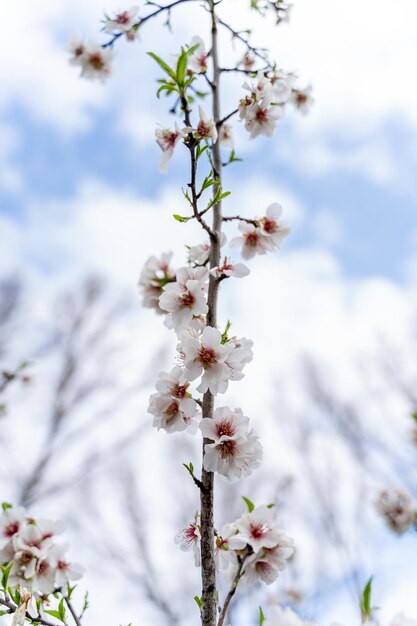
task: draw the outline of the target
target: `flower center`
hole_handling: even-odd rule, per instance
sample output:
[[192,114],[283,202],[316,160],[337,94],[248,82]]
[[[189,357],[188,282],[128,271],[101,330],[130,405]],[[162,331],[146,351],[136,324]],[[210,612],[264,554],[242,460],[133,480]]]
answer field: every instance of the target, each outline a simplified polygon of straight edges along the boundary
[[164,412],[167,416],[172,417],[178,415],[179,410],[179,406],[177,401],[173,401],[165,410]]
[[233,440],[229,440],[222,442],[220,445],[220,454],[221,458],[227,458],[235,455],[237,450],[236,442]]
[[116,23],[124,25],[125,24],[129,23],[130,19],[129,13],[126,11],[124,11],[116,16],[115,21]]
[[268,115],[268,111],[265,109],[259,108],[256,112],[256,120],[261,123],[265,123],[268,122],[269,117]]
[[105,63],[101,54],[97,53],[94,53],[89,55],[88,62],[95,70],[101,70],[105,67]]
[[68,570],[69,566],[70,565],[66,562],[61,560],[58,560],[57,567],[58,570],[64,571]]
[[211,349],[203,346],[200,348],[199,355],[199,360],[204,369],[206,369],[217,362],[215,352]]
[[256,230],[245,235],[246,243],[248,246],[252,247],[256,247],[259,238],[257,233]]
[[15,521],[6,526],[4,530],[4,536],[10,538],[19,531],[20,526],[19,522]]
[[265,524],[258,524],[256,525],[251,525],[250,530],[251,534],[254,539],[259,539],[263,537],[267,532],[269,529],[267,525]]
[[39,563],[38,571],[40,575],[46,575],[48,572],[50,567],[48,562],[44,560]]
[[195,303],[195,299],[193,295],[189,292],[184,293],[179,299],[180,305],[182,307],[190,307]]
[[264,230],[269,234],[273,234],[274,233],[278,230],[277,226],[277,222],[274,220],[266,218],[263,225]]
[[216,433],[218,437],[225,436],[233,436],[235,433],[235,429],[232,420],[225,419],[220,422],[216,425]]
[[175,397],[176,398],[182,399],[186,397],[187,389],[189,385],[180,385],[176,384],[171,390],[171,395]]

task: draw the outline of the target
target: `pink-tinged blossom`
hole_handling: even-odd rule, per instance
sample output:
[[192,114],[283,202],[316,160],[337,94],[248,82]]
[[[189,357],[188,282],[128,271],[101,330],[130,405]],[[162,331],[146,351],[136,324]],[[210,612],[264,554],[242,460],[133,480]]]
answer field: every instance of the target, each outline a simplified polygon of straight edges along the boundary
[[304,114],[307,114],[310,110],[314,102],[312,95],[312,86],[310,85],[303,89],[293,89],[291,99],[296,108]]
[[292,555],[294,551],[294,541],[281,531],[279,543],[274,548],[264,548],[257,553],[249,557],[245,565],[245,580],[249,585],[255,583],[260,580],[267,584],[273,583],[278,577],[280,572],[284,570],[288,560]]
[[163,313],[159,306],[159,299],[165,285],[176,280],[176,276],[175,272],[171,265],[172,252],[169,253],[163,253],[159,259],[154,256],[149,257],[146,262],[141,273],[138,284],[143,296],[143,307],[155,309],[159,313]]
[[238,227],[243,236],[234,238],[231,242],[230,246],[241,246],[241,254],[243,259],[248,260],[252,258],[257,254],[262,255],[266,254],[270,249],[267,239],[264,235],[261,228],[245,222],[241,222]]
[[108,18],[103,29],[106,32],[114,34],[121,33],[126,35],[127,39],[131,41],[137,38],[137,29],[134,27],[137,22],[137,18],[139,10],[138,6],[133,6],[129,9],[120,11],[112,18]]
[[202,374],[202,381],[197,389],[200,393],[204,393],[209,389],[215,396],[219,393],[225,393],[228,387],[228,382],[232,375],[231,369],[225,362],[227,358],[234,348],[233,345],[222,344],[222,335],[219,330],[211,327],[206,327],[200,337],[184,336],[179,348],[185,367],[183,377],[186,381],[193,381]]
[[206,285],[208,281],[208,270],[204,267],[198,267],[194,268],[192,267],[186,266],[181,268],[177,271],[176,280],[179,286],[182,290],[186,290],[187,286],[187,282],[191,280],[200,282],[199,283],[204,292],[206,289]]
[[5,509],[0,516],[0,549],[2,549],[12,540],[18,535],[25,522],[25,518],[26,514],[24,509],[21,507],[12,508]]
[[220,128],[219,139],[221,146],[229,148],[233,150],[234,146],[233,128],[231,124],[223,123]]
[[88,79],[97,79],[103,82],[111,75],[111,64],[113,56],[113,51],[109,48],[104,48],[100,45],[93,42],[86,45],[85,51],[80,58],[81,72],[81,76]]
[[35,596],[31,592],[25,588],[19,588],[20,596],[20,604],[13,616],[11,626],[23,626],[26,622],[26,613],[28,613],[30,617],[35,618],[39,617],[36,600]]
[[273,72],[270,78],[272,87],[273,98],[274,102],[281,104],[285,104],[292,96],[293,82],[294,84],[295,77],[293,74],[285,72],[281,70],[276,70],[278,71]]
[[267,237],[270,248],[272,250],[278,249],[283,241],[289,234],[291,229],[287,223],[280,221],[283,211],[282,207],[277,203],[272,203],[267,209],[266,216],[261,219],[260,222],[262,233]]
[[204,437],[213,441],[205,444],[204,467],[207,471],[216,471],[230,480],[236,480],[244,476],[250,475],[260,464],[263,454],[263,450],[258,438],[253,430],[249,430],[249,419],[245,417],[240,409],[231,410],[227,407],[219,407],[214,412],[213,418],[205,418],[201,421],[200,428]]
[[158,430],[163,429],[168,433],[179,432],[187,429],[191,432],[196,432],[201,415],[196,401],[191,398],[185,390],[188,388],[188,384],[184,385],[177,383],[176,390],[169,393],[156,393],[151,395],[148,408],[148,412],[154,416],[153,424]]
[[194,317],[198,317],[207,314],[208,308],[205,297],[201,287],[201,283],[197,280],[187,280],[184,290],[177,282],[167,284],[159,300],[159,304],[160,308],[168,313],[164,323],[168,328],[172,328],[176,331],[180,331],[188,326]]
[[254,220],[257,225],[243,221],[240,222],[239,227],[242,236],[235,238],[231,241],[231,245],[241,247],[241,251],[242,257],[246,260],[252,258],[257,254],[262,255],[278,249],[285,238],[290,232],[290,228],[288,224],[280,220],[282,213],[282,208],[277,202],[269,206],[264,217],[258,220]]
[[227,526],[222,529],[221,534],[215,534],[215,562],[217,570],[228,570],[231,568],[236,566],[237,560],[237,554],[229,545],[229,537],[235,532]]
[[82,66],[84,56],[86,52],[86,45],[84,41],[76,35],[72,34],[67,42],[66,49],[70,55],[70,59],[69,61],[71,65]]
[[84,571],[81,566],[68,560],[66,553],[68,546],[65,544],[56,544],[51,549],[49,553],[49,557],[51,564],[55,571],[55,585],[58,587],[62,587],[71,581],[79,580],[83,575]]
[[[67,546],[56,542],[55,538],[62,530],[62,524],[45,519],[37,520],[26,516],[24,509],[18,508],[7,508],[0,517],[1,527],[7,530],[9,540],[0,552],[0,562],[5,565],[13,563],[10,573],[9,586],[29,586],[33,592],[41,595],[51,593],[64,582],[77,579],[82,575],[79,566],[70,565],[65,555]],[[11,522],[14,527],[12,533]]]
[[417,521],[417,514],[415,505],[412,501],[408,494],[395,488],[391,488],[381,492],[378,498],[376,505],[377,510],[384,518],[386,523],[391,530],[397,534],[401,535],[408,531],[411,527],[415,526]]
[[283,108],[281,105],[272,103],[267,99],[259,103],[257,103],[248,109],[245,121],[245,128],[249,133],[250,139],[253,139],[261,135],[271,137],[275,132],[277,125],[283,114]]
[[258,101],[264,98],[268,98],[269,99],[273,92],[273,85],[271,79],[266,76],[261,72],[258,75],[255,83],[244,82],[242,87],[251,93],[254,98]]
[[201,563],[200,542],[201,538],[201,531],[199,521],[199,514],[196,513],[193,521],[189,523],[186,527],[177,533],[174,539],[175,543],[180,545],[181,550],[186,551],[192,550],[194,555],[194,559],[196,567],[199,567]]
[[[229,541],[231,546],[235,549],[241,549],[249,545],[255,554],[266,549],[271,549],[281,545],[288,547],[293,547],[293,543],[291,539],[287,537],[283,531],[277,528],[275,524],[275,515],[272,508],[262,505],[253,510],[242,515],[239,519],[232,523],[236,533]],[[290,553],[286,558],[292,554],[293,548]]]
[[210,274],[217,278],[226,277],[230,277],[241,278],[247,276],[250,272],[249,268],[241,263],[233,264],[226,256],[221,265],[210,270]]
[[189,131],[187,128],[180,129],[176,123],[174,128],[176,129],[172,130],[165,128],[157,128],[155,132],[157,143],[162,150],[162,154],[158,169],[159,173],[167,173],[169,161],[173,155],[176,145],[186,136]]
[[208,262],[211,247],[209,241],[204,243],[189,247],[188,256],[190,262],[199,265],[203,265]]
[[310,622],[304,622],[290,607],[282,608],[277,606],[270,609],[268,616],[264,623],[264,626],[315,626]]
[[252,71],[254,66],[256,62],[255,56],[250,53],[251,52],[246,52],[243,57],[241,63],[243,67],[244,70],[249,72]]
[[199,122],[197,128],[197,136],[202,139],[212,140],[214,144],[217,140],[217,136],[218,136],[215,122],[207,116],[201,106],[199,106]]
[[208,57],[203,40],[200,37],[196,36],[192,38],[190,44],[190,48],[198,46],[194,52],[189,59],[189,66],[192,71],[196,73],[205,73],[208,68]]

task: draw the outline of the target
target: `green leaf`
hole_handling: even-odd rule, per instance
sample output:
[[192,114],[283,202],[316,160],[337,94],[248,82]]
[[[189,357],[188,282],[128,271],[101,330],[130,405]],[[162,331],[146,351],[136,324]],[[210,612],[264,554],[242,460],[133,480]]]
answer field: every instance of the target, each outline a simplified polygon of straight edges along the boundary
[[3,502],[1,506],[2,506],[3,511],[5,511],[9,509],[13,508],[13,505],[9,503],[5,502]]
[[275,503],[270,503],[266,505],[268,509],[272,509],[275,505]]
[[411,416],[414,421],[417,422],[417,411],[414,411]]
[[373,576],[367,582],[360,597],[359,607],[360,607],[362,623],[363,624],[372,619],[374,613],[377,609],[377,607],[372,607],[371,599],[372,591],[372,584]]
[[44,612],[48,614],[62,622],[65,623],[65,621],[61,616],[60,612],[56,610],[44,610]]
[[228,335],[229,329],[230,331],[231,323],[229,319],[226,324],[226,326],[224,332],[222,333],[221,342],[223,344],[227,343],[229,340]]
[[194,476],[194,467],[192,463],[191,462],[187,465],[186,463],[183,463],[184,468],[185,467],[192,477]]
[[183,48],[177,62],[176,73],[176,80],[178,84],[182,86],[185,79],[188,60],[188,53]]
[[177,214],[173,214],[174,219],[179,222],[181,223],[185,223],[189,221],[192,218],[190,217],[185,217]]
[[194,595],[194,599],[200,609],[201,609],[203,605],[202,598],[196,595],[195,597]]
[[67,599],[70,600],[75,589],[77,585],[75,585],[71,587],[69,583],[67,583]]
[[242,498],[245,502],[248,508],[249,512],[252,512],[255,508],[255,506],[252,501],[251,501],[247,498],[244,496],[242,496]]
[[173,70],[168,64],[155,54],[152,52],[148,52],[147,54],[156,61],[166,74],[168,74],[175,82],[176,80],[176,75]]
[[265,616],[264,614],[261,606],[259,606],[259,626],[263,626],[263,624],[265,620]]
[[11,562],[7,565],[1,566],[0,565],[2,574],[1,581],[2,588],[6,590],[7,588],[8,581],[11,570],[14,564],[15,563]]

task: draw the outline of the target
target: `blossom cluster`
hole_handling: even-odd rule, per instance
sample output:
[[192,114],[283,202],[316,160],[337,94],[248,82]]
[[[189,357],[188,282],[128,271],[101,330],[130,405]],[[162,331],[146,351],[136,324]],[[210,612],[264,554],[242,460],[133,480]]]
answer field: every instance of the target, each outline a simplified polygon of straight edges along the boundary
[[416,507],[407,493],[396,488],[384,489],[380,494],[376,503],[377,510],[384,519],[389,528],[398,535],[402,535],[413,527],[416,527],[417,521],[417,514]]
[[[294,553],[294,541],[276,526],[273,508],[264,505],[256,508],[250,503],[252,509],[233,522],[228,524],[223,528],[221,533],[217,533],[214,540],[216,568],[234,578],[239,569],[239,576],[244,584],[251,585],[260,580],[267,584],[274,582],[278,577],[280,572],[284,570],[286,563]],[[194,554],[195,565],[200,566],[200,540],[201,536],[198,513],[191,522],[175,536],[175,540],[183,550],[192,550]]]
[[41,596],[51,593],[72,581],[79,579],[83,573],[80,566],[70,561],[66,555],[68,545],[56,542],[56,536],[62,533],[64,527],[60,522],[56,522],[46,519],[36,519],[27,516],[25,509],[21,507],[13,507],[7,504],[3,504],[3,511],[0,516],[0,564],[5,565],[13,564],[11,568],[8,583],[10,587],[17,586],[30,588],[32,592]]

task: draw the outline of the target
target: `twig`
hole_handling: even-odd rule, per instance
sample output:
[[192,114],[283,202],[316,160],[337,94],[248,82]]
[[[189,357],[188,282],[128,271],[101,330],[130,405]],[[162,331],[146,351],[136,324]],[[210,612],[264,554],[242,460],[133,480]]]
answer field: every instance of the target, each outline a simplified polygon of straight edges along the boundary
[[65,597],[64,598],[64,599],[73,618],[76,625],[78,626],[82,626],[82,623],[80,618],[77,614],[69,598]]
[[[27,611],[26,614],[27,619],[31,622],[35,622],[41,624],[45,626],[56,626],[56,624],[44,618],[39,617],[37,618],[32,618]],[[8,613],[11,614],[15,613],[19,607],[8,601],[4,599],[0,598],[0,604],[8,608],[9,609]]]
[[255,227],[259,227],[259,220],[246,218],[245,217],[237,216],[225,216],[222,218],[224,222],[229,221],[236,221],[236,220],[251,224]]
[[238,570],[227,595],[224,602],[219,618],[217,626],[223,626],[227,611],[231,601],[236,592],[240,579],[244,572],[242,572],[243,566],[249,554],[247,547],[244,555],[240,559]]

